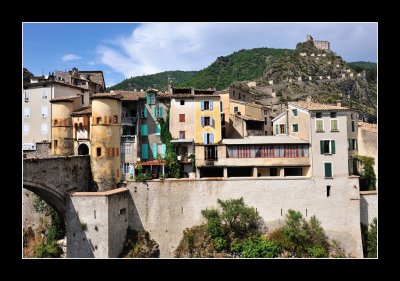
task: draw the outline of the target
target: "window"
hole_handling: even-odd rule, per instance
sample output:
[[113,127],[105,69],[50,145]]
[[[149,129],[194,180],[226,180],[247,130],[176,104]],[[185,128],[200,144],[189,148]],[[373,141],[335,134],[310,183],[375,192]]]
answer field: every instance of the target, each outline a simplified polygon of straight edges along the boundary
[[123,163],[123,173],[125,174],[129,174],[130,166],[132,164],[128,163]]
[[268,117],[265,117],[265,119],[264,124],[267,125],[268,123]]
[[268,111],[266,110],[264,110],[264,115],[268,115]]
[[221,125],[224,126],[225,120],[225,113],[221,113]]
[[357,139],[348,139],[348,141],[349,147],[348,145],[349,150],[355,150],[359,149],[356,147],[358,146]]
[[48,107],[46,106],[42,106],[41,109],[41,116],[45,118],[47,117],[48,113]]
[[208,101],[204,101],[203,104],[203,110],[210,110],[210,102]]
[[280,124],[279,127],[279,134],[286,134],[286,128],[285,124]]
[[161,128],[160,124],[157,124],[156,127],[156,135],[160,135],[161,133]]
[[97,157],[100,157],[101,155],[101,147],[97,147],[96,149],[96,153]]
[[207,126],[213,126],[213,121],[212,117],[201,117],[201,125],[202,127]]
[[324,132],[324,124],[323,120],[316,120],[316,132]]
[[29,100],[29,92],[28,91],[24,91],[24,98],[25,102],[28,102]]
[[338,120],[336,119],[332,119],[330,120],[331,122],[330,121],[331,126],[331,130],[332,132],[336,132],[340,131],[338,129]]
[[42,100],[46,100],[47,98],[47,91],[49,90],[45,89],[42,89]]
[[179,114],[179,122],[185,122],[185,114]]
[[116,148],[116,151],[115,156],[119,156],[119,148]]
[[56,149],[58,145],[58,140],[54,140],[54,149]]
[[302,176],[302,168],[298,167],[294,168],[296,167],[291,168],[293,167],[288,168],[290,167],[285,167],[284,170],[284,176]]
[[351,121],[352,131],[353,132],[355,132],[355,121]]
[[234,113],[238,112],[238,106],[234,106]]
[[185,100],[180,100],[180,105],[185,105]]
[[119,177],[119,169],[116,169],[116,177]]
[[141,132],[141,136],[148,136],[148,126],[146,125],[142,125],[140,126]]
[[29,135],[29,126],[30,125],[26,124],[24,126],[24,134],[25,136]]
[[293,116],[297,116],[298,114],[297,109],[292,109],[293,115]]
[[298,132],[298,124],[292,124],[292,128],[293,132]]
[[235,91],[233,91],[233,97],[237,96],[235,95]]
[[335,112],[330,112],[330,118],[337,118],[337,113]]
[[118,123],[118,117],[119,116],[115,115],[113,117],[113,123],[116,124]]
[[30,108],[29,107],[25,107],[24,110],[24,118],[29,118],[30,116]]
[[84,104],[84,97],[85,96],[81,95],[81,104]]
[[141,110],[141,118],[147,118],[148,116],[148,111],[146,107],[142,109]]
[[331,187],[332,186],[328,185],[326,191],[327,189],[327,197],[330,197],[330,193]]
[[214,142],[214,134],[212,133],[204,133],[203,136],[203,143],[206,144],[213,144]]
[[154,110],[154,116],[157,118],[162,118],[163,114],[163,110],[162,107],[155,107]]
[[239,99],[241,99],[241,93],[239,93]]
[[146,99],[146,103],[149,104],[155,104],[155,93],[148,93]]
[[320,150],[321,154],[335,154],[335,141],[333,140],[321,140],[320,143]]
[[270,168],[270,176],[278,176],[277,169],[278,168]]
[[43,135],[47,135],[47,124],[41,124],[41,132]]
[[222,113],[223,109],[223,104],[221,100],[220,102],[220,110]]
[[351,114],[351,120],[354,120],[354,114]]
[[126,143],[128,144],[124,144],[122,147],[122,153],[125,154],[131,154],[132,152],[132,147],[130,143]]
[[185,131],[179,131],[179,139],[185,139]]
[[331,178],[333,177],[332,172],[332,163],[330,162],[326,162],[325,161],[324,166],[325,174],[324,172],[325,178]]
[[96,120],[96,124],[102,124],[102,118],[101,117],[97,117]]
[[245,99],[245,95],[243,93],[243,99]]
[[309,157],[308,149],[308,145],[298,144],[277,144],[273,145],[230,145],[226,146],[226,157],[229,158],[296,158]]
[[317,112],[316,114],[316,118],[322,118],[322,113],[321,112]]

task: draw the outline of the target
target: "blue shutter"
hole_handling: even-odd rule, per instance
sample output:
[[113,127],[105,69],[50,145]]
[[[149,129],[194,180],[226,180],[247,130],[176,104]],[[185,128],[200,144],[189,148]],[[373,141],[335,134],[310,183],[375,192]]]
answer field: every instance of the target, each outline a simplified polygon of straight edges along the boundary
[[159,107],[159,114],[158,112],[159,116],[157,117],[162,118],[163,118],[163,108],[161,107]]
[[148,159],[148,144],[142,144],[142,158],[143,160]]
[[331,153],[334,154],[335,154],[336,150],[335,147],[335,140],[331,140]]
[[201,101],[201,110],[204,111],[204,103],[205,102]]
[[324,163],[325,173],[325,177],[328,178],[333,177],[332,174],[332,163]]
[[157,144],[155,143],[153,143],[152,148],[152,153],[153,159],[156,159],[157,155]]
[[157,107],[154,107],[154,117],[157,118],[158,116],[158,114]]
[[141,136],[147,136],[148,134],[148,129],[147,125],[141,125]]
[[214,134],[212,133],[210,133],[210,143],[213,144],[214,142]]
[[207,144],[207,133],[203,133],[203,144]]
[[212,111],[213,109],[213,101],[209,101],[209,110]]
[[160,135],[161,131],[161,129],[160,124],[157,124],[156,127],[156,135]]
[[204,122],[204,117],[201,117],[201,126],[204,127],[205,121]]
[[146,107],[142,110],[144,110],[144,118],[147,118],[148,116],[148,111]]
[[210,126],[213,126],[213,119],[214,118],[210,117]]
[[150,99],[149,95],[151,94],[147,94],[146,99],[146,104],[150,104]]
[[166,144],[162,144],[162,158],[165,158],[166,152]]

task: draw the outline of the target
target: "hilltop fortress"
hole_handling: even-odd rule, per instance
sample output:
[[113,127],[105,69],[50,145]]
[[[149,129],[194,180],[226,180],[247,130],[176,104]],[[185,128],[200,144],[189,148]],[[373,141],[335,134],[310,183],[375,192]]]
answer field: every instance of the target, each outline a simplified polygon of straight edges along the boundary
[[307,34],[307,41],[311,41],[316,48],[323,50],[330,51],[330,42],[328,41],[313,40],[313,37],[311,35]]

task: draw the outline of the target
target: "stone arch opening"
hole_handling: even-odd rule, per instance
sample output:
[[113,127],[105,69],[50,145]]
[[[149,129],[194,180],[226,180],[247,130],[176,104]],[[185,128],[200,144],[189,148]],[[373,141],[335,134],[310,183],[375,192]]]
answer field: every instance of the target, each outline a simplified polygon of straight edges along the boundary
[[78,150],[78,155],[89,155],[89,149],[87,145],[83,143],[79,145]]

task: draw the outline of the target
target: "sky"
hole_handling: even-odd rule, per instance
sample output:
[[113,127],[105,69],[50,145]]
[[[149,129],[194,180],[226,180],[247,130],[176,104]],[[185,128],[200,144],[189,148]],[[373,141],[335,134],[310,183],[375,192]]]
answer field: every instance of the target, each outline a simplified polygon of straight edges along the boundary
[[156,23],[23,23],[23,65],[35,75],[47,75],[55,70],[67,71],[75,67],[81,70],[102,70],[105,77],[106,86],[109,87],[127,78],[172,70],[200,70],[208,66],[220,56],[225,56],[242,49],[248,49],[261,47],[294,49],[297,43],[306,41],[306,35],[311,34],[315,40],[329,40],[331,48],[347,62],[358,61],[377,62],[377,23],[181,23]]

